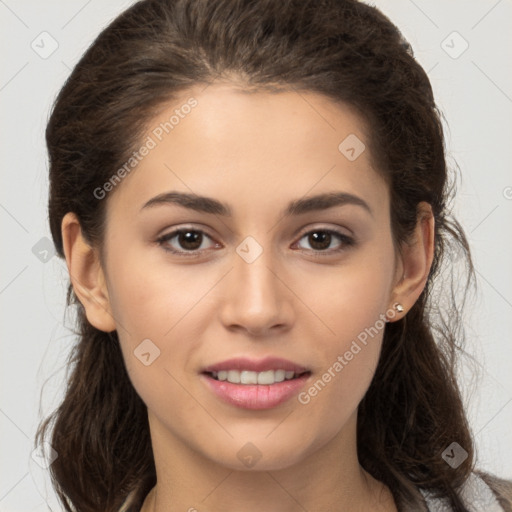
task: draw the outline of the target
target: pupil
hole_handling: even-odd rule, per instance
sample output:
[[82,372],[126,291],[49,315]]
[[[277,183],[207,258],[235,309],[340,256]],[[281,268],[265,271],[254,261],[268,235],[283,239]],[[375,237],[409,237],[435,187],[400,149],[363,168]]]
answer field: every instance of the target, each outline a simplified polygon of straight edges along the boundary
[[312,247],[315,248],[315,244],[321,244],[316,246],[317,249],[324,249],[329,247],[331,239],[331,234],[324,232],[315,232],[309,235],[309,242]]
[[193,250],[198,248],[201,244],[201,234],[196,232],[192,232],[188,231],[189,232],[184,232],[179,234],[179,243],[183,248]]

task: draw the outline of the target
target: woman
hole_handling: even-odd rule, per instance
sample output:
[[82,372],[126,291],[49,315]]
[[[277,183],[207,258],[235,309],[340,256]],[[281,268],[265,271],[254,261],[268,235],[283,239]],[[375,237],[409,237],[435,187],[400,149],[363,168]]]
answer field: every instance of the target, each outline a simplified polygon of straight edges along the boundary
[[459,315],[449,293],[433,302],[434,282],[451,250],[462,251],[467,259],[469,285],[473,273],[465,233],[448,211],[449,189],[442,129],[429,81],[395,26],[375,8],[352,0],[258,0],[144,0],[133,5],[103,31],[81,59],[58,96],[46,131],[50,160],[50,224],[56,248],[66,260],[71,280],[69,301],[77,306],[79,339],[72,355],[72,369],[63,403],[40,427],[36,442],[48,438],[59,456],[51,466],[52,481],[66,510],[92,511],[371,510],[511,510],[511,483],[475,469],[474,447],[454,373],[455,353],[463,342]]

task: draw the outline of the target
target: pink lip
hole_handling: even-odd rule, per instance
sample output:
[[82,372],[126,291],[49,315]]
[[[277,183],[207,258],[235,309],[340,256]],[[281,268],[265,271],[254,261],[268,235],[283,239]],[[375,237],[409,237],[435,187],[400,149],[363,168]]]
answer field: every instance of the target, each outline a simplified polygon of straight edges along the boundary
[[261,360],[258,360],[246,358],[235,358],[211,365],[202,370],[203,373],[207,373],[216,372],[224,370],[238,370],[240,371],[245,370],[259,372],[282,369],[286,371],[293,371],[297,374],[308,371],[308,369],[285,359],[272,357],[268,357]]
[[[309,372],[299,377],[292,379],[269,385],[256,385],[234,384],[227,381],[219,381],[207,374],[202,374],[201,378],[209,388],[214,393],[225,402],[240,408],[256,410],[269,409],[278,406],[292,397],[305,385],[311,374]],[[231,365],[230,368],[235,369]]]

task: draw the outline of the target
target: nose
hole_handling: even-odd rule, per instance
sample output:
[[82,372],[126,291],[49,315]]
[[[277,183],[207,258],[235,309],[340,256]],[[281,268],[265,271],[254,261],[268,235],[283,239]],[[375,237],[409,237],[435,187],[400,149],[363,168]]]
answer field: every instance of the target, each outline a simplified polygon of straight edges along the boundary
[[246,261],[235,253],[234,258],[234,267],[227,277],[224,302],[220,312],[221,321],[228,330],[242,330],[253,336],[266,336],[289,329],[294,319],[293,309],[291,301],[294,293],[284,284],[284,280],[272,258],[271,251],[263,250],[262,254],[254,261],[250,262]]

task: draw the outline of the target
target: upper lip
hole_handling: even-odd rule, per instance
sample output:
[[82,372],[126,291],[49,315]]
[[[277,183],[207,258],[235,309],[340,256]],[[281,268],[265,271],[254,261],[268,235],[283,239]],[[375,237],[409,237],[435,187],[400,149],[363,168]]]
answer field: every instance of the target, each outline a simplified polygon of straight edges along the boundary
[[268,357],[263,359],[235,358],[213,364],[203,369],[203,373],[207,373],[216,372],[224,370],[237,370],[241,371],[244,370],[257,372],[261,372],[271,370],[277,370],[281,369],[287,371],[294,371],[296,374],[305,372],[310,370],[302,366],[281,358],[272,357]]

